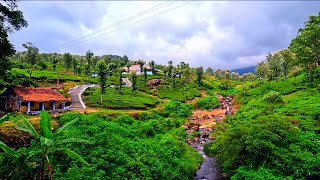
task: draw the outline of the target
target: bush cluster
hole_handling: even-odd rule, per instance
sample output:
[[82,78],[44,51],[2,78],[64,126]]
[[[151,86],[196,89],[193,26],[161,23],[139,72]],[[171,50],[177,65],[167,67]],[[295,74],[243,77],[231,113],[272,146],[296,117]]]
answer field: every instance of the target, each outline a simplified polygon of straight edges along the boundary
[[273,91],[269,92],[270,93],[264,95],[263,98],[264,100],[272,103],[277,103],[282,101],[282,98],[280,93],[275,91]]
[[196,103],[199,109],[200,108],[202,110],[208,110],[217,108],[219,105],[219,100],[214,96],[205,96],[205,97],[198,99]]

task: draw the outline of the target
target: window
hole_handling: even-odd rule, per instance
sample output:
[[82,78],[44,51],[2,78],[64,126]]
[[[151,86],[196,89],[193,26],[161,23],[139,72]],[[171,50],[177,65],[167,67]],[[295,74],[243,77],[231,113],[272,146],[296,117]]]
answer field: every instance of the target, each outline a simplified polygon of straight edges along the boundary
[[28,102],[21,102],[21,106],[28,106]]
[[[28,106],[28,102],[21,102],[21,106],[26,106],[27,107]],[[34,102],[30,102],[30,107],[33,107],[34,106]]]

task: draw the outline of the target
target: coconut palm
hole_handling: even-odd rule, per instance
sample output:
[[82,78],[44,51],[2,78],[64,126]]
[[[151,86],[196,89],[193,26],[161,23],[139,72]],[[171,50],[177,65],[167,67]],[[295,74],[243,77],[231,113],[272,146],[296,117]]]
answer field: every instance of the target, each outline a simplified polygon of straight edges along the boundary
[[[33,156],[38,155],[41,159],[38,169],[38,179],[52,179],[52,167],[49,156],[50,155],[57,151],[63,152],[68,155],[71,159],[77,160],[87,165],[89,165],[80,155],[73,151],[67,148],[63,148],[63,144],[76,142],[77,143],[88,143],[88,141],[81,139],[75,138],[61,139],[61,135],[73,124],[78,120],[74,119],[58,129],[53,133],[52,132],[50,115],[45,111],[40,111],[40,131],[37,131],[33,125],[25,118],[21,115],[22,119],[14,119],[13,121],[17,124],[16,129],[29,133],[30,135],[34,137],[33,141],[36,141],[32,144],[36,145],[36,149],[35,147],[32,148],[32,152],[30,152],[29,156]],[[8,154],[13,156],[17,156],[17,152],[7,146],[2,142],[0,140],[0,148]],[[1,122],[3,118],[1,118],[0,121]]]

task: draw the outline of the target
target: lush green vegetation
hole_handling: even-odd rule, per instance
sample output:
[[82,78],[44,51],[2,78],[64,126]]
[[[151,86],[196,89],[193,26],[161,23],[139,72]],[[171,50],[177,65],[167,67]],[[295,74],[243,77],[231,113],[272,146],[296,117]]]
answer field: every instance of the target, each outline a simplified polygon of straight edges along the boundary
[[242,105],[236,115],[227,118],[225,122],[218,125],[215,129],[216,140],[205,147],[206,152],[215,157],[227,175],[233,179],[246,179],[250,178],[259,179],[282,179],[286,178],[293,179],[302,179],[308,176],[315,177],[319,174],[319,162],[320,138],[319,134],[320,126],[320,96],[319,89],[307,87],[303,80],[303,75],[296,78],[290,78],[285,80],[269,82],[257,82],[243,88],[237,95],[237,101]]
[[[58,121],[62,124],[73,124],[72,126],[68,125],[68,129],[64,129],[65,133],[59,133],[58,141],[72,142],[61,139],[70,139],[74,143],[68,144],[63,143],[63,148],[71,148],[77,153],[82,156],[89,165],[85,165],[79,161],[74,161],[66,155],[58,151],[51,154],[48,160],[52,165],[52,174],[55,179],[120,179],[191,179],[194,173],[198,168],[202,160],[201,155],[195,151],[185,143],[186,132],[180,126],[186,121],[185,117],[191,113],[191,107],[187,105],[177,102],[169,102],[163,112],[148,114],[142,114],[136,120],[126,115],[115,118],[106,117],[99,114],[88,114],[68,113],[58,117]],[[17,177],[22,178],[31,177],[37,174],[37,170],[39,166],[38,162],[41,162],[41,158],[25,158],[36,143],[29,148],[22,148],[15,152],[22,158],[15,161],[9,161],[14,159],[10,154],[6,153],[1,155],[0,162],[4,164],[10,162],[9,165],[1,166],[0,170],[1,178],[10,178]],[[8,168],[17,170],[20,174],[11,174]],[[178,108],[182,112],[175,114],[174,108]],[[25,167],[20,164],[16,163],[18,160],[24,163]]]
[[198,99],[196,103],[199,108],[203,110],[206,109],[204,110],[209,110],[217,108],[219,105],[219,100],[214,96],[205,96],[205,97]]
[[[223,96],[236,95],[234,104],[240,106],[236,114],[225,119],[214,128],[215,141],[205,145],[205,152],[215,158],[229,179],[318,179],[320,163],[320,68],[319,41],[320,19],[319,15],[310,16],[309,20],[292,41],[288,48],[269,54],[266,59],[257,65],[255,73],[246,73],[242,75],[226,70],[207,68],[204,73],[203,67],[190,67],[188,63],[180,62],[176,67],[171,60],[165,65],[150,63],[151,69],[156,75],[148,76],[142,60],[135,61],[129,60],[127,56],[109,55],[96,56],[89,50],[81,56],[68,53],[63,54],[53,53],[40,53],[38,48],[30,42],[22,44],[26,51],[16,52],[7,35],[28,25],[21,11],[17,10],[17,1],[6,1],[0,3],[3,22],[0,22],[1,49],[0,60],[0,92],[9,87],[20,86],[57,86],[66,97],[68,89],[78,84],[89,83],[99,83],[104,88],[91,88],[83,93],[87,107],[99,107],[101,114],[87,114],[67,113],[57,117],[52,125],[48,114],[43,112],[38,123],[31,123],[24,118],[16,115],[0,118],[1,135],[10,132],[14,138],[0,143],[0,179],[63,179],[192,179],[203,158],[185,143],[186,133],[181,126],[191,114],[194,107],[189,104],[182,103],[200,96],[205,91],[210,95],[198,99],[196,103],[200,109],[211,109],[219,106],[215,94],[217,93]],[[131,74],[132,89],[125,87],[121,89],[121,77],[130,77],[122,72],[133,64],[139,64],[145,75]],[[148,85],[148,80],[158,78],[162,82],[154,86]],[[151,109],[159,103],[161,98],[161,103],[168,102],[162,107]],[[202,133],[195,131],[189,137],[198,137]],[[91,75],[98,72],[99,78]],[[129,112],[137,113],[130,117]],[[1,136],[2,140],[10,136]],[[117,85],[111,89],[109,85]]]
[[160,87],[155,90],[154,89],[154,94],[158,96],[159,98],[163,99],[165,98],[173,100],[182,101],[188,100],[192,99],[196,97],[200,97],[201,94],[200,93],[198,89],[194,88],[186,90],[187,89],[179,88],[174,88],[170,86],[160,86]]
[[139,91],[132,92],[130,88],[124,87],[119,94],[117,88],[108,88],[106,89],[106,93],[102,94],[102,97],[103,101],[101,103],[100,98],[100,92],[99,88],[92,88],[88,89],[83,93],[84,97],[83,99],[88,106],[90,107],[107,108],[116,109],[120,108],[129,109],[145,109],[149,107],[154,107],[158,102],[159,104],[159,99],[156,98],[146,94]]

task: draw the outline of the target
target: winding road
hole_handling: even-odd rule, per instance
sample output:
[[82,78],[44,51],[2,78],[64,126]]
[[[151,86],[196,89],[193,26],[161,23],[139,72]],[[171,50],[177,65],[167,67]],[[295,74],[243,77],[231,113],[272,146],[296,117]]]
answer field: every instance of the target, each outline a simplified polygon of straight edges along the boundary
[[[69,89],[68,93],[70,94],[71,102],[71,106],[67,107],[65,107],[69,110],[79,111],[87,109],[81,97],[81,94],[89,87],[97,87],[100,85],[96,84],[85,84],[83,85],[76,86],[74,87]],[[122,79],[125,83],[127,87],[131,87],[132,85],[132,84],[129,80],[129,78],[122,78]]]
[[70,94],[71,102],[71,106],[67,107],[68,110],[76,110],[74,111],[81,110],[85,110],[86,108],[86,107],[81,97],[81,94],[89,87],[96,87],[100,85],[94,84],[85,84],[83,85],[77,86],[70,89],[68,93]]
[[122,79],[126,84],[127,87],[131,87],[132,85],[132,84],[129,80],[129,78],[122,78]]

